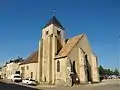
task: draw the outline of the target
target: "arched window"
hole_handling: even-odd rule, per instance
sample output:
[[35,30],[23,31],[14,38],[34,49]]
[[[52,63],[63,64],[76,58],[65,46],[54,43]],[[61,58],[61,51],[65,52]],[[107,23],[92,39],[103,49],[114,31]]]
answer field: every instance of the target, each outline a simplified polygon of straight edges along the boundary
[[57,64],[57,72],[60,72],[60,61],[58,59]]

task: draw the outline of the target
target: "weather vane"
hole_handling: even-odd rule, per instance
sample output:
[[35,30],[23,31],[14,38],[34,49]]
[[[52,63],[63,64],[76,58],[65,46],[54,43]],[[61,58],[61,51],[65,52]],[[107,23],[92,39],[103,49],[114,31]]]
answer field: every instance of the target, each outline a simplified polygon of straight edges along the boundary
[[55,16],[55,11],[57,10],[53,9],[52,10],[52,15]]

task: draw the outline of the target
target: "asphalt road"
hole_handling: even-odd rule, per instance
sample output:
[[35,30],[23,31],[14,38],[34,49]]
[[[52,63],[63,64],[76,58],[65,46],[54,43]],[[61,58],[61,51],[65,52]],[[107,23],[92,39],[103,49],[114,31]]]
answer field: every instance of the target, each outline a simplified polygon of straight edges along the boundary
[[120,90],[120,80],[105,80],[100,83],[95,84],[81,85],[70,87],[61,87],[47,88],[41,88],[44,90]]
[[[120,90],[120,80],[106,80],[101,83],[95,84],[82,85],[79,85],[71,87],[58,87],[60,86],[56,87],[41,87],[42,86],[35,88],[36,87],[25,86],[18,84],[4,82],[0,82],[0,90],[40,90],[42,88],[42,90]],[[39,88],[40,88],[40,89],[36,89]]]
[[39,90],[41,89],[37,89],[30,87],[23,86],[11,83],[0,82],[0,90]]

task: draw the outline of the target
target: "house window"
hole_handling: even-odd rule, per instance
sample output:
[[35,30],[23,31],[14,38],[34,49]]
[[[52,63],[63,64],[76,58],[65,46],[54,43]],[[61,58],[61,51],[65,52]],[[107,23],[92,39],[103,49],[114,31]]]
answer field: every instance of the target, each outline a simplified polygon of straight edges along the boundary
[[31,78],[33,78],[33,72],[31,72]]
[[58,59],[57,64],[57,72],[60,72],[60,61]]
[[29,70],[29,66],[27,66],[27,70]]

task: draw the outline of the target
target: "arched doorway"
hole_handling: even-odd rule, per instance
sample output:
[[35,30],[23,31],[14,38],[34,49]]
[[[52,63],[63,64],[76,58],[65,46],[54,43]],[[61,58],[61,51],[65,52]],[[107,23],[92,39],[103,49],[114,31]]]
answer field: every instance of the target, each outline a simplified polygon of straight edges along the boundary
[[74,60],[71,66],[71,70],[72,74],[71,75],[72,81],[72,85],[75,84],[79,84],[80,82],[77,71],[76,70],[76,66],[77,68],[76,63]]
[[86,68],[85,66],[86,70],[87,76],[88,81],[91,81],[91,75],[90,70],[91,72],[91,67],[88,61],[88,56],[86,54],[85,56]]

